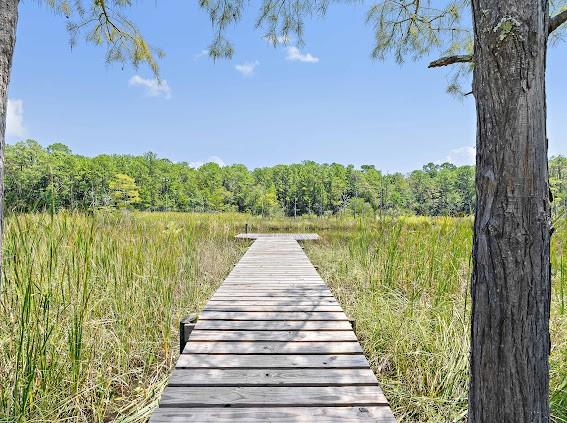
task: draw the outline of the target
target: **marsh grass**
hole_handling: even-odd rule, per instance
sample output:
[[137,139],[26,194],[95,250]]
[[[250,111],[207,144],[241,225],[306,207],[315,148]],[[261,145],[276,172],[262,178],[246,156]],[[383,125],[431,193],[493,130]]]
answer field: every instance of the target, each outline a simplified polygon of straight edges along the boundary
[[143,420],[150,412],[177,354],[177,323],[182,316],[198,310],[241,255],[246,244],[234,242],[230,224],[209,216],[117,213],[92,216],[62,213],[53,217],[46,215],[13,216],[8,219],[5,243],[5,276],[0,289],[0,302],[2,343],[0,350],[0,409],[4,420],[55,421],[107,421],[117,417],[124,421]]
[[[323,238],[317,242],[305,242],[305,249],[347,312],[357,323],[357,333],[399,421],[434,422],[464,421],[466,415],[470,309],[469,289],[472,219],[407,217],[349,218],[262,218],[236,214],[129,213],[73,214],[63,213],[52,216],[43,214],[10,216],[6,225],[5,274],[0,290],[0,421],[145,421],[155,406],[177,355],[177,325],[180,318],[200,309],[247,247],[247,243],[232,238],[248,223],[251,231],[318,232]],[[555,422],[567,423],[567,313],[565,309],[567,228],[564,221],[558,223],[552,246],[553,291],[552,312],[551,399]]]
[[[389,400],[396,416],[400,421],[423,422],[453,422],[466,420],[467,398],[470,309],[469,285],[471,268],[472,218],[441,218],[403,217],[361,221],[354,230],[343,230],[339,227],[327,233],[319,243],[305,244],[308,253],[348,314],[356,320],[357,334]],[[565,315],[565,258],[567,230],[564,220],[558,226],[552,245],[553,290],[551,328],[552,337],[551,374],[551,402],[554,422],[567,422],[567,319]]]

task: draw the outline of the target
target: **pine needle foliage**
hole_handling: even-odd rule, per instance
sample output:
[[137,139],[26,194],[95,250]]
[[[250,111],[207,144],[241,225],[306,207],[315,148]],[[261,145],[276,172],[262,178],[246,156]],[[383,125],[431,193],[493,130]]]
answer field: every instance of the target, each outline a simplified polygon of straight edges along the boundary
[[45,0],[47,5],[67,19],[67,29],[70,35],[70,43],[73,48],[78,39],[82,37],[88,42],[106,48],[106,59],[107,63],[117,62],[121,64],[130,64],[137,68],[144,64],[148,65],[155,76],[159,78],[159,70],[158,59],[164,56],[163,50],[150,45],[142,35],[135,23],[127,17],[125,13],[134,3],[130,0]]

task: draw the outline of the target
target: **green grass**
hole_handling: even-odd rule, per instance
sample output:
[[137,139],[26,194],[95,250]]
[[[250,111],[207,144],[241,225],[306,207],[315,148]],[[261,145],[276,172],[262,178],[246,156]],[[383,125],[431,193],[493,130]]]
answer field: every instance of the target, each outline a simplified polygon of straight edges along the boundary
[[[463,421],[466,413],[470,299],[468,293],[470,272],[471,218],[398,218],[368,219],[307,217],[298,219],[279,218],[267,219],[236,214],[124,213],[88,215],[63,213],[56,215],[11,215],[7,222],[5,246],[5,275],[0,291],[0,421],[144,421],[153,409],[177,355],[177,325],[180,318],[201,308],[246,248],[247,243],[233,238],[249,222],[253,231],[315,231],[323,235],[320,242],[305,242],[307,252],[349,315],[357,320],[357,333],[399,420],[403,421],[432,422]],[[553,285],[552,308],[552,405],[555,422],[567,422],[567,257],[567,225],[560,221],[552,246]]]
[[11,217],[8,221],[5,243],[5,277],[0,293],[0,330],[2,337],[0,348],[0,417],[34,421],[107,421],[115,417],[122,421],[144,420],[155,402],[178,353],[176,324],[181,317],[199,309],[242,254],[245,244],[232,241],[233,230],[224,220],[208,216],[161,214],[131,215],[127,214],[101,215],[94,218],[83,215],[61,214],[52,219],[45,215]]
[[[470,312],[470,289],[472,222],[471,218],[421,218],[412,217],[361,222],[358,228],[346,231],[337,230],[327,233],[320,243],[307,244],[307,251],[349,315],[357,321],[357,334],[391,404],[395,414],[401,421],[422,422],[442,422],[463,421],[466,415],[467,397]],[[561,221],[552,243],[553,288],[551,325],[552,339],[551,370],[551,402],[554,422],[567,422],[567,317],[564,306],[565,300],[566,258],[562,257],[567,248],[567,225]]]

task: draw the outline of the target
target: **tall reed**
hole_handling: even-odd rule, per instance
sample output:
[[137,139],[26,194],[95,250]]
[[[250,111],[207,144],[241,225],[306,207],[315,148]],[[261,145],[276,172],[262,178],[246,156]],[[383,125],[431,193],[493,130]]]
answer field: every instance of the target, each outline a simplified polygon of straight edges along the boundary
[[[438,218],[408,217],[392,218],[387,216],[377,219],[364,219],[354,229],[347,221],[344,228],[339,220],[334,227],[326,232],[319,243],[306,243],[306,249],[348,314],[356,320],[357,334],[399,421],[417,422],[442,422],[465,421],[467,406],[470,305],[469,286],[471,265],[472,218]],[[567,322],[564,311],[564,293],[565,269],[563,259],[567,238],[567,229],[564,220],[557,227],[552,246],[553,291],[551,327],[553,347],[551,357],[551,402],[554,422],[567,422]]]
[[[145,422],[159,398],[177,354],[177,322],[183,316],[200,309],[248,245],[233,238],[248,223],[251,231],[318,232],[323,239],[303,244],[348,314],[357,320],[357,333],[400,422],[437,422],[464,421],[466,416],[470,311],[469,284],[471,268],[472,219],[409,217],[315,217],[265,219],[240,214],[126,213],[100,213],[93,215],[63,213],[9,216],[6,229],[4,273],[0,290],[0,421]],[[551,400],[554,422],[567,423],[567,314],[565,310],[567,226],[565,219],[557,222],[551,250],[553,282],[551,315]]]
[[5,244],[5,275],[0,288],[0,331],[2,335],[0,349],[0,419],[14,421],[106,421],[114,418],[144,420],[155,402],[177,354],[177,322],[184,315],[198,310],[239,257],[245,245],[234,241],[231,226],[215,217],[198,215],[114,214],[85,215],[61,213],[52,217],[46,214],[11,216],[7,221]]

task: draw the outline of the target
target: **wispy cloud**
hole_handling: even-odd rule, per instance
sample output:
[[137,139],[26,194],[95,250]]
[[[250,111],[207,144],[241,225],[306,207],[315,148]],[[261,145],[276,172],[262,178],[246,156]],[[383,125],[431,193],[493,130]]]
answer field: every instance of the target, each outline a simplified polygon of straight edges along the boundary
[[197,60],[205,56],[207,56],[209,55],[209,51],[208,49],[204,49],[197,53],[198,54],[194,55],[194,59]]
[[244,76],[249,77],[254,75],[256,67],[260,65],[259,61],[255,61],[253,62],[249,62],[235,65],[235,69]]
[[476,148],[469,146],[465,146],[463,147],[457,148],[450,151],[446,158],[446,161],[454,164],[458,166],[465,165],[471,165],[475,164],[476,152]]
[[134,87],[142,87],[146,95],[152,97],[162,97],[166,99],[171,98],[171,89],[166,80],[162,80],[160,81],[155,78],[149,79],[144,78],[139,75],[134,75],[128,80],[128,85]]
[[314,56],[309,53],[302,53],[297,47],[293,46],[289,46],[286,50],[287,50],[287,54],[286,59],[290,61],[297,61],[307,63],[319,63],[319,58]]
[[24,114],[23,101],[19,99],[8,99],[7,103],[6,126],[6,137],[17,137],[21,138],[25,136],[26,132],[27,132],[23,122],[24,118]]
[[207,163],[215,163],[224,168],[225,164],[225,163],[223,159],[218,156],[214,155],[212,157],[211,155],[208,159],[201,161],[194,161],[189,163],[189,166],[193,168],[198,168]]

